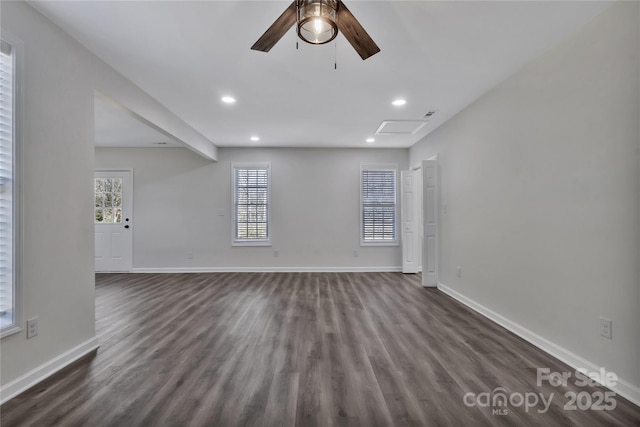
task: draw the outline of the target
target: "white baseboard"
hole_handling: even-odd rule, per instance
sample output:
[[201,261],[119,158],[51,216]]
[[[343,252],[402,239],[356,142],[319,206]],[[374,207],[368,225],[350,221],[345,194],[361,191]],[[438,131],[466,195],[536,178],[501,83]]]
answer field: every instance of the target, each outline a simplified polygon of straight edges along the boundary
[[[540,336],[520,325],[489,309],[441,283],[438,283],[438,289],[487,318],[493,321],[537,347],[570,366],[576,369],[584,368],[591,372],[599,372],[601,367]],[[640,407],[640,388],[618,377],[617,385],[610,389]]]
[[231,272],[402,272],[401,266],[391,266],[389,267],[185,267],[163,268],[133,268],[132,273],[200,273]]
[[98,348],[99,344],[97,337],[93,338],[73,348],[58,356],[39,366],[27,373],[8,383],[0,388],[0,404],[4,403],[42,381],[84,356]]

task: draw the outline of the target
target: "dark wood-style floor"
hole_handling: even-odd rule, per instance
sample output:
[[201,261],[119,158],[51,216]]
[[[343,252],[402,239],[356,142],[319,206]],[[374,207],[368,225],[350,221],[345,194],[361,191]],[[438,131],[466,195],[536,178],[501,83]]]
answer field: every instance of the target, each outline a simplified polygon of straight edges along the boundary
[[[566,392],[604,392],[602,388],[536,386],[536,368],[549,368],[554,372],[574,372],[565,365],[436,290],[420,288],[419,276],[390,273],[223,273],[217,274],[103,274],[96,277],[96,326],[101,345],[96,354],[84,358],[1,407],[1,426],[334,426],[466,426],[519,425],[560,426],[640,425],[640,409],[617,396],[615,411],[564,410]],[[507,415],[492,414],[492,407],[469,407],[464,404],[464,394],[490,392],[501,386],[508,393],[541,393],[553,401],[547,413],[540,413],[542,403],[533,408],[506,406]]]

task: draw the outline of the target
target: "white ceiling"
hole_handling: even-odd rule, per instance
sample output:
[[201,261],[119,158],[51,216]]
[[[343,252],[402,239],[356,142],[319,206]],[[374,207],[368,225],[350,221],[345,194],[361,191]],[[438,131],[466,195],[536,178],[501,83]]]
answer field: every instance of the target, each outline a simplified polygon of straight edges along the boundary
[[[283,1],[31,1],[34,6],[121,73],[163,104],[218,146],[389,147],[409,147],[534,58],[567,37],[608,6],[609,2],[535,1],[369,1],[347,0],[346,4],[380,47],[381,52],[363,62],[342,35],[329,45],[313,46],[300,42],[297,51],[295,31],[291,29],[269,53],[251,51],[250,47],[290,3]],[[430,109],[439,111],[415,134],[373,135],[384,120],[421,120]],[[238,99],[235,105],[222,104],[220,97],[230,95]],[[406,98],[407,104],[401,107],[392,106],[391,101],[399,97]],[[249,141],[253,134],[262,138],[258,143]],[[365,139],[374,136],[374,144],[366,144]],[[98,129],[109,130],[98,123]],[[118,138],[113,131],[109,138]]]

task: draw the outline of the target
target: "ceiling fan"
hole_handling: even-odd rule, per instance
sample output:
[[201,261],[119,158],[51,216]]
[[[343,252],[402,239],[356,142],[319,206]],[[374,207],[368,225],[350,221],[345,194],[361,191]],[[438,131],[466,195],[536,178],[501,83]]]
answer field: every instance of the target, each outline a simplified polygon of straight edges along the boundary
[[295,0],[288,7],[256,42],[250,49],[267,52],[284,36],[284,34],[297,22],[297,34],[303,41],[313,44],[324,44],[330,42],[337,36],[338,30],[342,33],[363,60],[379,52],[379,48],[341,0]]

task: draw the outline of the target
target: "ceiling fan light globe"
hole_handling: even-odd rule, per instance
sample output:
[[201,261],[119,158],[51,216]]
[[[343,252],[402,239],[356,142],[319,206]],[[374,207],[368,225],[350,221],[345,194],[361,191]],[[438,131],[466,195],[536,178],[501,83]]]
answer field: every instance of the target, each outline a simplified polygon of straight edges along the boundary
[[298,4],[298,22],[297,31],[298,35],[303,41],[313,44],[324,44],[333,40],[337,35],[338,30],[336,22],[337,0],[300,0]]

